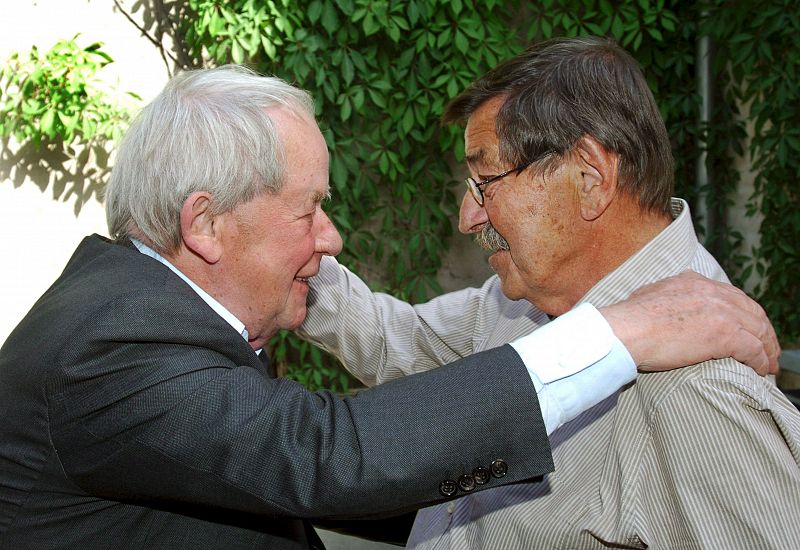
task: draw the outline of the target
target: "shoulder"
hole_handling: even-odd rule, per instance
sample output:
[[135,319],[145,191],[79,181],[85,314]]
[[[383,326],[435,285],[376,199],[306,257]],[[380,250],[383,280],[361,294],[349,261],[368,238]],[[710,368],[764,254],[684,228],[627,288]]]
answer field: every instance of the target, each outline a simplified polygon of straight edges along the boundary
[[53,315],[60,316],[67,315],[74,316],[87,326],[100,325],[152,326],[165,324],[170,319],[184,315],[183,310],[202,307],[203,302],[190,287],[161,263],[142,254],[134,248],[93,236],[88,238],[79,246],[62,275],[42,298],[42,306]]
[[185,343],[194,345],[203,340],[213,343],[223,338],[230,340],[234,331],[183,281],[162,264],[132,248],[95,236],[86,238],[76,250],[61,276],[40,299],[10,337],[14,345],[25,347],[24,340],[45,341],[32,354],[48,358],[45,364],[68,363],[76,359],[76,354],[91,354],[107,348],[133,342],[166,344]]
[[668,372],[642,374],[634,385],[637,400],[650,419],[662,422],[681,422],[686,420],[682,417],[683,411],[699,417],[711,412],[725,416],[736,416],[744,412],[759,411],[785,411],[787,401],[775,384],[773,379],[759,376],[750,368],[732,359],[710,361]]
[[[94,235],[83,240],[69,261],[62,275],[51,288],[61,290],[74,287],[95,296],[102,294],[111,295],[117,292],[124,292],[128,290],[141,290],[161,288],[179,280],[168,268],[156,260],[141,253],[131,245],[114,242],[99,236]],[[105,282],[101,285],[96,284],[100,280]],[[177,283],[176,287],[183,286]]]

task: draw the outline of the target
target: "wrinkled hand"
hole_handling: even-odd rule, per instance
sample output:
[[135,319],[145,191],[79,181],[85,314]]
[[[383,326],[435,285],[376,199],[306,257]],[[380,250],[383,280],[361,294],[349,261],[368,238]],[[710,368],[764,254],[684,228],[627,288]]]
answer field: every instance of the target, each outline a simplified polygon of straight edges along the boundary
[[707,360],[731,357],[749,366],[761,375],[777,373],[780,350],[774,330],[763,309],[740,290],[728,284],[713,281],[693,272],[684,273],[641,288],[631,295],[628,300],[600,309],[619,339],[624,343],[641,371],[663,371],[694,364]]

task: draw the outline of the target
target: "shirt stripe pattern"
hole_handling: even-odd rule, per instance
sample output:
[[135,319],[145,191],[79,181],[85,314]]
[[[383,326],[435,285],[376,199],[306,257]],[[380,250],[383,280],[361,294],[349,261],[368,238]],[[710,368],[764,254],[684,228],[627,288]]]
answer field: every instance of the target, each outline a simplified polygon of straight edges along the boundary
[[[428,550],[477,549],[714,548],[800,548],[800,414],[775,386],[773,380],[759,377],[750,369],[728,358],[666,373],[640,375],[637,381],[551,435],[556,471],[540,481],[491,489],[419,511],[408,547]],[[318,284],[338,289],[318,292],[303,331],[342,359],[346,366],[368,383],[376,383],[434,367],[468,354],[501,345],[548,321],[546,316],[526,302],[512,302],[503,297],[497,277],[490,278],[480,289],[467,289],[412,307],[385,295],[374,295],[352,274],[332,263],[323,266]],[[723,271],[697,240],[685,201],[672,199],[674,221],[651,242],[597,284],[580,300],[601,307],[623,299],[645,284],[691,269],[714,279],[728,281]]]

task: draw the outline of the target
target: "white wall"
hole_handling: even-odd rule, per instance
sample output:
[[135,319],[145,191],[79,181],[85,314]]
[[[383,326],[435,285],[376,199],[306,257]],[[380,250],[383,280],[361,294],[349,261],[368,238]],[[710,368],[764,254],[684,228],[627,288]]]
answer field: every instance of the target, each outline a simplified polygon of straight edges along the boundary
[[[92,197],[75,216],[75,199],[66,202],[53,200],[53,185],[42,191],[32,181],[26,181],[17,186],[10,179],[0,182],[0,255],[3,265],[0,275],[0,344],[59,273],[84,235],[96,233],[107,234],[102,206]],[[168,77],[166,68],[156,50],[115,8],[112,0],[52,0],[18,1],[3,1],[3,21],[0,34],[0,59],[5,60],[13,51],[26,52],[34,45],[44,52],[61,39],[69,39],[79,33],[78,43],[85,46],[97,41],[105,42],[104,50],[116,61],[103,70],[103,76],[110,86],[121,91],[133,91],[147,101],[159,91]],[[13,177],[15,166],[6,166]]]

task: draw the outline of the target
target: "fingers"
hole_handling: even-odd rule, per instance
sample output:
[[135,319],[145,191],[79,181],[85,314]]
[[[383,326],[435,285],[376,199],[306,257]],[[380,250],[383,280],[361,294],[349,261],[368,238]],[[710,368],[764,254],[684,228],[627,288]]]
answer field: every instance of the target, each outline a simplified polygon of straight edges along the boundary
[[762,331],[760,335],[761,342],[766,342],[765,349],[769,365],[768,374],[777,374],[779,369],[779,360],[781,349],[774,328],[767,317],[766,313],[760,305],[756,304],[762,317]]
[[[774,329],[767,317],[766,313],[761,306],[750,298],[742,291],[729,285],[722,285],[718,288],[721,300],[729,300],[721,304],[726,312],[723,326],[719,330],[720,335],[731,334],[733,338],[730,350],[730,355],[739,361],[753,367],[760,375],[777,374],[780,348]],[[756,350],[756,344],[760,349]]]
[[768,374],[773,374],[773,370],[772,363],[764,347],[761,339],[747,331],[741,330],[733,337],[731,345],[727,354],[741,363],[748,365],[760,375],[764,376]]
[[[683,289],[675,288],[684,292],[697,292],[703,297],[702,301],[687,304],[686,308],[699,307],[698,313],[714,311],[721,315],[714,331],[707,336],[725,339],[729,334],[732,338],[728,355],[752,367],[761,374],[775,374],[778,370],[778,358],[780,354],[780,348],[775,332],[762,307],[741,290],[729,284],[711,280],[692,272],[686,272],[672,279],[676,281],[682,279],[689,286]],[[760,350],[755,350],[753,337],[757,340]],[[751,361],[759,363],[753,365]]]

